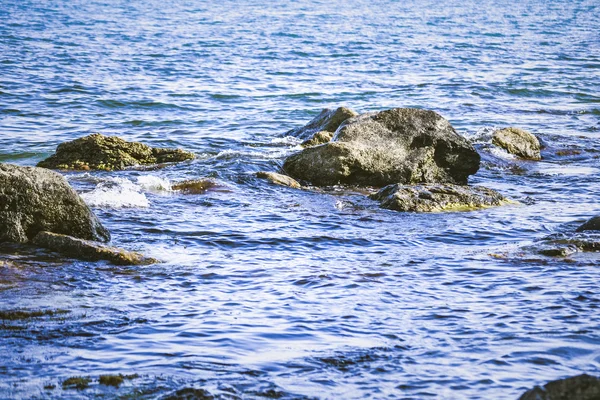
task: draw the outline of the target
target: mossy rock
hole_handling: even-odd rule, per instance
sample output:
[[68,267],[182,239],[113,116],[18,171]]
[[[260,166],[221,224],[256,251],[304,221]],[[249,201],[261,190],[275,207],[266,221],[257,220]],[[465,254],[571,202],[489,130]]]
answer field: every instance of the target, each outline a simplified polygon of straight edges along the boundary
[[506,204],[511,202],[499,193],[491,189],[477,186],[467,186],[444,184],[415,185],[415,186],[395,184],[384,187],[378,192],[370,196],[372,199],[381,201],[381,207],[398,211],[413,212],[469,211]]
[[116,136],[106,136],[99,134],[93,134],[72,141],[63,143],[58,146],[55,154],[38,163],[38,167],[69,170],[121,170],[132,166],[179,162],[194,159],[194,154],[180,149],[154,148],[138,142],[128,142]]
[[62,386],[63,390],[72,389],[82,390],[86,389],[89,385],[91,383],[92,379],[88,377],[71,377],[62,382]]
[[265,172],[261,171],[256,173],[256,177],[260,179],[264,179],[268,181],[273,184],[284,186],[287,186],[293,188],[301,188],[301,185],[297,181],[290,177],[282,174],[271,172]]
[[105,375],[101,375],[99,378],[99,383],[103,385],[108,386],[118,387],[126,380],[130,380],[138,378],[140,376],[137,374],[126,375],[120,374],[116,375],[110,374]]
[[202,194],[211,189],[218,186],[216,182],[210,179],[198,179],[196,180],[188,180],[179,182],[172,185],[171,188],[173,191],[177,191],[183,194]]
[[540,152],[541,146],[537,137],[531,133],[518,128],[511,127],[494,131],[492,139],[492,144],[502,148],[511,154],[524,159],[535,160],[540,160],[541,156]]

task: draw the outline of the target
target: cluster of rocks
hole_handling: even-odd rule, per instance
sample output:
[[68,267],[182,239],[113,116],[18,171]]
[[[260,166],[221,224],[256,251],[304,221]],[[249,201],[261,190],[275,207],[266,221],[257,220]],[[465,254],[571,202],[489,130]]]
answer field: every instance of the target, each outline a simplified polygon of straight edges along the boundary
[[[62,175],[46,168],[89,170],[116,170],[139,165],[182,161],[194,158],[194,154],[178,149],[153,148],[137,142],[127,142],[117,137],[109,137],[98,134],[93,134],[58,146],[56,154],[39,163],[37,167],[24,167],[8,164],[0,164],[0,242],[27,243],[52,250],[77,259],[93,261],[104,260],[120,265],[143,265],[157,262],[157,260],[145,257],[141,254],[105,245],[110,239],[109,232]],[[181,183],[175,190],[190,191],[205,189],[210,184],[203,181]]]

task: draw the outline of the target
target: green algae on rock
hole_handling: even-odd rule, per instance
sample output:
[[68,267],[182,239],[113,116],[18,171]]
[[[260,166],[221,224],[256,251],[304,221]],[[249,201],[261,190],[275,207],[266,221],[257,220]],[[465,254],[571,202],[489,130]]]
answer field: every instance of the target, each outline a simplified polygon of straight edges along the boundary
[[294,178],[306,181],[318,186],[327,186],[339,184],[366,186],[383,186],[396,183],[408,184],[429,183],[467,184],[468,176],[478,172],[481,157],[470,142],[458,134],[447,120],[433,111],[417,109],[399,108],[375,113],[367,113],[346,120],[339,126],[331,142],[317,146],[307,148],[287,158],[283,166],[284,171]]
[[154,148],[138,142],[128,142],[116,136],[106,136],[99,134],[93,134],[68,142],[63,143],[58,146],[55,154],[38,163],[38,167],[54,169],[77,170],[121,170],[131,166],[178,162],[194,159],[194,154],[180,149]]
[[108,386],[118,387],[126,380],[132,380],[137,378],[140,376],[137,374],[126,375],[120,374],[116,375],[108,374],[106,375],[101,375],[99,378],[99,383],[103,385]]
[[381,201],[381,207],[398,211],[413,212],[469,211],[484,208],[503,205],[511,202],[499,193],[491,189],[477,186],[464,186],[448,184],[426,184],[414,186],[396,184],[385,187],[369,197],[373,199]]
[[95,261],[105,260],[117,265],[146,265],[159,262],[152,258],[148,258],[139,253],[127,251],[123,249],[112,247],[96,242],[78,239],[67,235],[58,234],[47,232],[39,232],[33,240],[34,244],[60,253],[66,256],[82,260]]
[[59,309],[51,310],[53,309],[43,310],[29,310],[18,309],[14,310],[0,310],[0,320],[5,321],[10,321],[25,320],[44,317],[51,316],[62,315],[70,313],[70,310]]
[[531,133],[518,128],[510,127],[498,130],[493,133],[492,142],[495,145],[504,149],[509,153],[524,159],[535,160],[540,160],[541,158],[540,150],[541,146],[538,138]]
[[41,168],[16,166],[11,164],[0,164],[0,242],[7,242],[26,243],[41,231],[68,234],[74,237],[88,240],[109,241],[110,235],[87,205],[71,187],[63,176],[56,172]]
[[62,386],[63,390],[72,389],[83,390],[87,388],[92,380],[91,378],[87,377],[71,377],[62,382]]

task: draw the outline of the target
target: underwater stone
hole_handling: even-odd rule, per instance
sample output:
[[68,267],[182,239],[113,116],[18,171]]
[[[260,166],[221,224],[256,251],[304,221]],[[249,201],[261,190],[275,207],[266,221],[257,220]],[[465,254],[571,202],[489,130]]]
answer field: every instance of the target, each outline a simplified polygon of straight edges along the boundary
[[183,194],[202,194],[210,189],[218,186],[217,183],[212,180],[208,179],[199,179],[197,180],[188,180],[176,183],[171,186],[171,190],[180,192]]
[[510,127],[493,132],[492,143],[493,144],[504,149],[509,153],[524,159],[535,160],[541,160],[540,149],[541,147],[538,138],[529,132],[514,127]]
[[110,235],[90,209],[81,198],[71,187],[63,176],[53,171],[41,168],[16,166],[11,164],[0,164],[0,242],[4,241],[22,243],[29,241],[40,231],[46,231],[71,235],[78,238],[90,240],[106,241],[110,240]]
[[159,262],[152,258],[148,258],[139,253],[127,251],[119,248],[107,246],[97,242],[90,241],[79,239],[66,235],[47,232],[40,232],[35,237],[32,242],[36,245],[55,251],[69,257],[89,261],[96,261],[105,260],[117,265],[146,265]]
[[55,154],[38,163],[38,167],[54,169],[79,170],[121,170],[127,167],[139,165],[179,162],[195,158],[194,154],[180,149],[154,148],[138,142],[128,142],[116,136],[106,136],[99,134],[93,134],[72,141],[63,143],[58,146]]
[[502,205],[510,202],[499,193],[491,189],[477,186],[464,186],[448,184],[427,184],[414,186],[396,184],[385,187],[369,197],[373,199],[381,201],[381,207],[398,211],[421,212],[462,211],[467,211]]
[[433,111],[417,109],[398,108],[375,113],[363,114],[345,121],[337,130],[331,142],[318,146],[307,148],[287,158],[284,163],[283,169],[291,176],[321,186],[341,184],[375,186],[383,186],[396,183],[406,184],[439,183],[466,184],[469,175],[477,173],[481,158],[471,143],[457,133],[448,121]]

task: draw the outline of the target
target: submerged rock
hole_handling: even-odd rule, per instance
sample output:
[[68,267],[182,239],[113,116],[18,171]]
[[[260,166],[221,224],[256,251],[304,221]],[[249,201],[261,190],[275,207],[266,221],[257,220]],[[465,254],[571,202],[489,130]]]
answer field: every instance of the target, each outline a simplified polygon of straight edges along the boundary
[[466,184],[469,175],[476,173],[479,167],[480,157],[470,142],[456,133],[454,129],[448,121],[433,111],[416,109],[398,108],[375,113],[363,114],[345,121],[337,130],[331,142],[318,146],[307,148],[287,158],[284,163],[284,170],[293,177],[320,186],[340,184],[375,186],[383,186],[396,183],[407,184],[430,183],[443,183]]
[[317,134],[324,131],[334,133],[341,124],[346,120],[359,114],[345,107],[340,107],[334,110],[325,109],[316,117],[303,127],[293,129],[287,132],[285,136],[292,136],[307,141]]
[[176,183],[171,186],[172,191],[178,191],[184,194],[203,194],[208,190],[217,186],[217,183],[212,180],[208,179],[200,179],[196,180],[188,180]]
[[297,181],[290,177],[285,175],[272,172],[257,172],[256,174],[257,178],[265,179],[274,184],[291,187],[292,188],[301,188],[301,185]]
[[138,142],[128,142],[116,136],[106,136],[99,134],[93,134],[69,142],[63,143],[58,146],[55,154],[37,164],[41,167],[55,169],[94,170],[120,170],[130,166],[178,162],[195,158],[194,154],[180,149],[154,148]]
[[475,186],[463,186],[448,184],[428,184],[412,186],[397,184],[384,187],[378,192],[370,196],[372,199],[381,201],[381,207],[399,211],[426,212],[455,211],[467,211],[506,204],[510,201],[499,193],[491,189]]
[[512,127],[494,131],[491,143],[504,149],[509,153],[524,159],[535,160],[541,160],[540,148],[541,148],[538,138],[529,132]]
[[538,386],[524,393],[518,400],[596,400],[600,399],[600,378],[591,376],[586,374],[576,376],[552,381],[546,384],[543,388]]
[[33,239],[33,244],[55,251],[69,257],[89,261],[96,261],[105,260],[117,265],[146,265],[159,262],[154,259],[146,257],[139,253],[127,251],[119,248],[107,246],[97,242],[90,241],[79,239],[66,235],[47,232],[39,232]]
[[105,241],[110,240],[110,235],[90,209],[81,198],[71,187],[63,176],[53,171],[41,168],[29,167],[22,167],[9,164],[0,164],[0,242],[6,241],[10,242],[25,243],[32,239],[41,231],[68,234],[74,237],[90,240]]
[[595,216],[593,217],[577,228],[576,232],[591,231],[600,231],[600,214],[599,216]]

